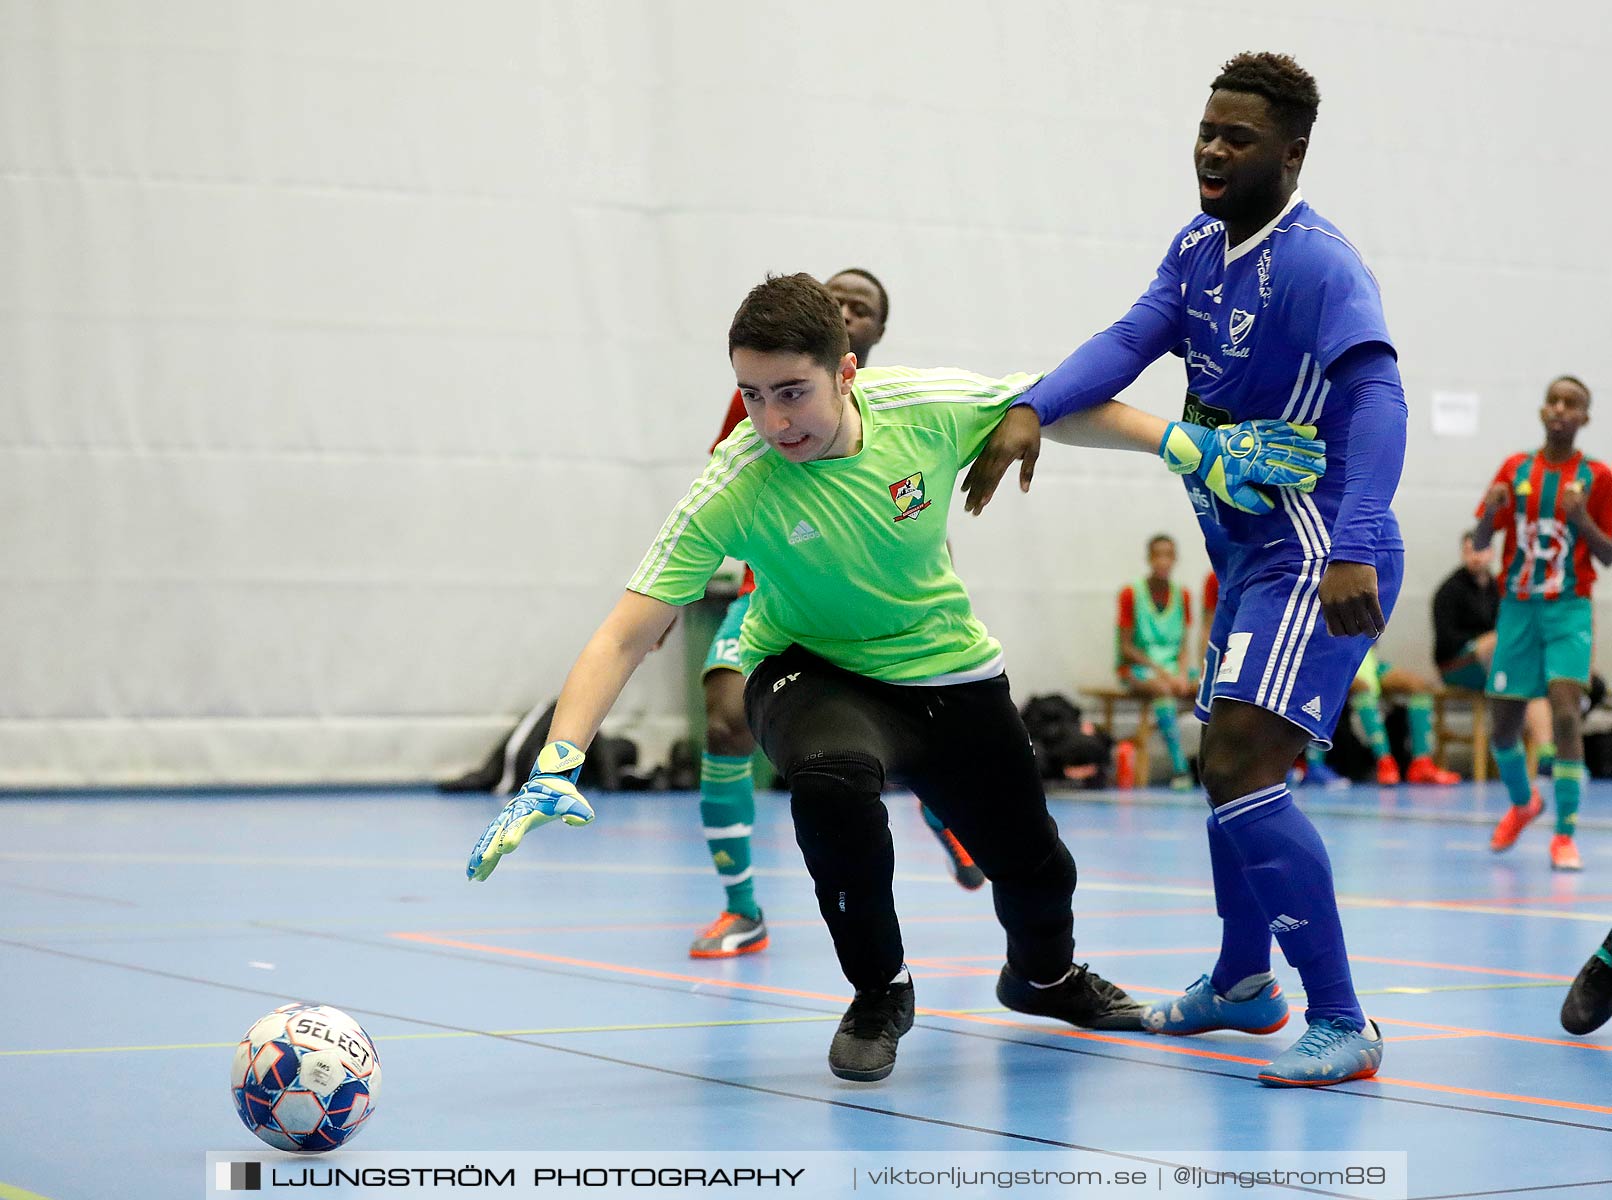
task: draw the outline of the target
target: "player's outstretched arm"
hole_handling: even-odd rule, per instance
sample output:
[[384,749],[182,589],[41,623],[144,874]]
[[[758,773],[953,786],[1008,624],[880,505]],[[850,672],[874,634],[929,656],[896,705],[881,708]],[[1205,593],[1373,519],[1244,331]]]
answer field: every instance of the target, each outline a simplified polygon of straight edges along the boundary
[[586,756],[581,748],[588,745],[634,670],[668,630],[678,611],[674,606],[628,590],[592,636],[572,668],[559,697],[550,730],[550,740],[539,753],[531,778],[486,828],[471,853],[466,873],[470,880],[487,880],[503,855],[515,849],[528,831],[559,818],[571,826],[591,822],[595,812],[574,785]]
[[1315,428],[1265,418],[1212,429],[1184,422],[1171,422],[1115,400],[1061,418],[1043,430],[1030,425],[1038,419],[1028,405],[1012,407],[991,435],[960,487],[967,494],[965,509],[978,515],[991,499],[1003,473],[1012,462],[1022,459],[1020,490],[1028,492],[1042,434],[1066,444],[1158,454],[1173,473],[1198,475],[1219,500],[1245,512],[1267,513],[1275,506],[1262,487],[1311,491],[1326,468],[1324,444],[1314,439]]

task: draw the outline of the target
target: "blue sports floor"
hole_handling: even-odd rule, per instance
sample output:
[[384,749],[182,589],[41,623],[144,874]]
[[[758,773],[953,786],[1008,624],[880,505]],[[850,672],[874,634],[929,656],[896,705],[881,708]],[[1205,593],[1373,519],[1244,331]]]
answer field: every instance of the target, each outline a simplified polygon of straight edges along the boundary
[[[1503,800],[1496,786],[1303,794],[1331,850],[1359,987],[1389,1040],[1381,1078],[1321,1091],[1265,1090],[1252,1076],[1302,1025],[1262,1038],[1226,1033],[1191,1039],[1088,1033],[1003,1012],[992,994],[1002,946],[987,895],[956,888],[909,795],[889,796],[898,850],[897,887],[920,1010],[891,1079],[873,1086],[839,1082],[826,1071],[826,1047],[847,996],[795,848],[782,795],[759,796],[755,858],[773,943],[763,954],[722,962],[690,961],[686,943],[721,907],[691,794],[600,795],[593,827],[541,829],[482,886],[465,882],[463,859],[498,802],[415,791],[10,797],[0,807],[0,1196],[79,1200],[197,1195],[205,1150],[263,1150],[234,1116],[226,1084],[234,1044],[255,1018],[292,999],[326,1002],[355,1014],[377,1040],[385,1089],[354,1150],[1042,1149],[1061,1145],[1107,1150],[1342,1149],[1408,1151],[1412,1196],[1612,1197],[1612,1026],[1582,1040],[1563,1034],[1556,1015],[1569,980],[1612,925],[1612,785],[1594,784],[1584,804],[1582,876],[1553,875],[1546,862],[1547,817],[1505,858],[1487,851],[1488,830]],[[1052,804],[1082,872],[1076,905],[1079,957],[1144,998],[1176,992],[1210,966],[1218,942],[1199,802],[1159,793],[1087,794]],[[1283,988],[1296,995],[1297,976],[1278,961]]]

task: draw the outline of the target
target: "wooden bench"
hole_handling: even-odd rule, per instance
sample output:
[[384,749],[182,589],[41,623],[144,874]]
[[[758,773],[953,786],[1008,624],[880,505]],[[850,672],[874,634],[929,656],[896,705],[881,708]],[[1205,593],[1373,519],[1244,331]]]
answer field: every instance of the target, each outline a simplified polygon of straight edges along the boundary
[[[1482,692],[1460,688],[1446,687],[1433,692],[1433,728],[1436,762],[1447,768],[1448,747],[1461,744],[1471,747],[1473,779],[1478,782],[1488,780],[1490,772],[1490,740],[1487,698]],[[1136,705],[1138,709],[1133,736],[1136,752],[1136,777],[1140,787],[1151,783],[1151,761],[1150,750],[1154,728],[1151,699],[1117,688],[1089,687],[1080,690],[1084,696],[1101,704],[1102,717],[1096,722],[1117,741],[1121,738],[1116,726],[1117,708],[1123,704]],[[1470,710],[1470,731],[1453,728],[1450,718],[1462,705]],[[1182,700],[1181,705],[1190,708],[1190,701]]]
[[[1471,746],[1473,781],[1482,782],[1489,777],[1490,745],[1487,697],[1481,692],[1452,686],[1433,692],[1435,756],[1440,767],[1447,767],[1447,749],[1450,744]],[[1451,705],[1469,705],[1471,716],[1471,732],[1459,732],[1451,729],[1448,719]]]
[[[1102,709],[1101,719],[1094,722],[1106,731],[1117,743],[1121,738],[1116,727],[1116,710],[1121,703],[1137,705],[1138,713],[1132,738],[1135,748],[1135,770],[1137,786],[1146,787],[1151,783],[1150,748],[1155,725],[1152,708],[1155,698],[1140,695],[1123,689],[1104,687],[1089,687],[1081,689],[1082,695],[1098,702]],[[1178,709],[1184,706],[1190,710],[1193,701],[1182,698],[1178,703]]]

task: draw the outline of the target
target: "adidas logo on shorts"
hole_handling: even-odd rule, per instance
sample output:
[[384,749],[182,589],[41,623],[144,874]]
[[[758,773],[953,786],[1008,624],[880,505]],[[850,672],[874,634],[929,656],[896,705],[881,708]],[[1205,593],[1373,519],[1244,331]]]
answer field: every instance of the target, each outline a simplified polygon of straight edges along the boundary
[[1302,711],[1316,721],[1321,719],[1321,709],[1320,698],[1318,695],[1302,706]]
[[1274,934],[1293,931],[1308,925],[1308,920],[1296,919],[1283,914],[1270,922],[1269,929]]

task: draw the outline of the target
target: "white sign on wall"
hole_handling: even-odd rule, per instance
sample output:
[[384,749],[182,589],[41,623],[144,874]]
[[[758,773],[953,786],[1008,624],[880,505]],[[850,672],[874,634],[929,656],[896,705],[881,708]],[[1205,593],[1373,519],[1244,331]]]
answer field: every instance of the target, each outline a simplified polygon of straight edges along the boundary
[[1476,393],[1436,392],[1432,396],[1431,414],[1432,430],[1436,436],[1472,438],[1476,436],[1478,429],[1479,397]]

